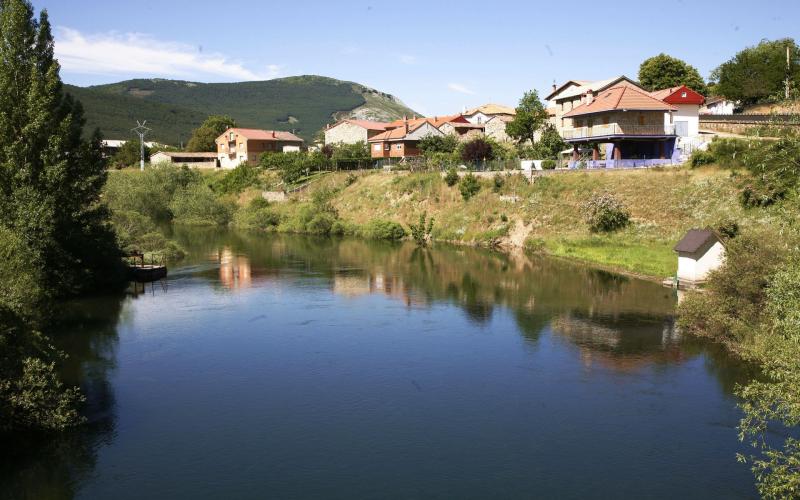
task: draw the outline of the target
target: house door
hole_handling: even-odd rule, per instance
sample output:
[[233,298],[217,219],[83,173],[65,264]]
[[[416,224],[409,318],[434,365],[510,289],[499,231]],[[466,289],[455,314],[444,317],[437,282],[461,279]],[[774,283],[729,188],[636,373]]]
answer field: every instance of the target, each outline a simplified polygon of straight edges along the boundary
[[687,137],[689,134],[689,125],[688,121],[675,121],[675,131],[677,136],[682,137]]

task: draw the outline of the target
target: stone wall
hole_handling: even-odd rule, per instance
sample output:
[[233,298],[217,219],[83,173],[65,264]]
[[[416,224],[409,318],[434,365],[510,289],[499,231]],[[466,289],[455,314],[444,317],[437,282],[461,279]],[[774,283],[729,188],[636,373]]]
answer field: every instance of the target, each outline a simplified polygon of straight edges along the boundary
[[347,122],[343,122],[326,130],[325,131],[325,144],[334,144],[339,143],[350,144],[354,144],[358,142],[367,142],[368,138],[367,130],[362,127]]

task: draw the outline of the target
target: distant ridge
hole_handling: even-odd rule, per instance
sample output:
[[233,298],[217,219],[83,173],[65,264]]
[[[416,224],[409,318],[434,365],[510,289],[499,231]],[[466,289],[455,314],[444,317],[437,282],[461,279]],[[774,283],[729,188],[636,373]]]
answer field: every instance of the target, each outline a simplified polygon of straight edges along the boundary
[[135,120],[147,120],[152,130],[149,139],[177,146],[187,142],[192,129],[197,127],[210,114],[232,115],[239,126],[290,131],[310,142],[327,123],[346,117],[387,121],[417,114],[394,96],[359,84],[320,76],[306,75],[264,81],[229,83],[204,83],[164,79],[134,79],[111,84],[86,87],[66,85],[64,89],[83,103],[87,122],[86,130],[100,129],[106,139],[125,139],[131,137],[130,129],[135,125]]

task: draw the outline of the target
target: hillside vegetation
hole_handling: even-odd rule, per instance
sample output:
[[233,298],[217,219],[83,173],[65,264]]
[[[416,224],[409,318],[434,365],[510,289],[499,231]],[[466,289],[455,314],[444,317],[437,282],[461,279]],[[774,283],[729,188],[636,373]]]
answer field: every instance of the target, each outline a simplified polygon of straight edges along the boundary
[[66,90],[82,101],[85,108],[89,129],[99,127],[106,138],[128,138],[135,119],[147,120],[152,130],[150,139],[174,145],[187,141],[192,131],[210,114],[233,116],[239,126],[292,131],[308,141],[328,123],[336,118],[355,114],[362,117],[391,120],[415,113],[394,97],[354,83],[316,76],[298,76],[265,81],[230,83],[203,83],[158,79],[138,79],[83,88],[68,85]]

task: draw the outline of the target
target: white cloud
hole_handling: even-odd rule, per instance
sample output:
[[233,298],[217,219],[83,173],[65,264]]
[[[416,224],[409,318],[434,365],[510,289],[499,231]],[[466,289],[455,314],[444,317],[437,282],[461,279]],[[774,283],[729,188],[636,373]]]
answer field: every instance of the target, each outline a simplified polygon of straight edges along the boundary
[[398,56],[398,58],[400,62],[407,65],[411,65],[416,64],[417,60],[416,56],[406,54],[402,54]]
[[247,68],[240,62],[231,60],[222,54],[214,53],[203,53],[202,48],[176,42],[158,40],[149,35],[138,33],[107,33],[86,35],[76,30],[60,26],[56,31],[55,42],[55,53],[64,71],[85,74],[118,75],[137,75],[159,77],[172,77],[192,79],[202,78],[221,81],[261,80],[277,77],[281,72],[281,66],[272,64],[261,70],[255,71]]
[[450,83],[446,86],[452,91],[464,94],[471,95],[475,95],[476,92],[459,83]]

